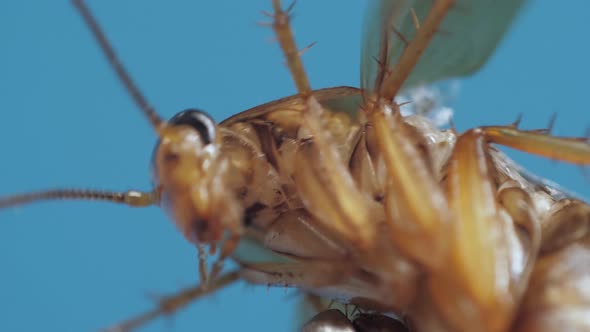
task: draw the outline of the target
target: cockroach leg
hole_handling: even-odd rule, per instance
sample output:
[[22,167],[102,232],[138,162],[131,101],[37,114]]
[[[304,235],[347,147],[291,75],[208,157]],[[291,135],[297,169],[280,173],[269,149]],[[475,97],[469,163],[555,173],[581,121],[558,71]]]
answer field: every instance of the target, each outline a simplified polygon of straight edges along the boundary
[[540,249],[542,240],[541,223],[536,211],[530,195],[515,181],[511,180],[501,185],[497,193],[498,201],[502,208],[507,212],[511,219],[504,223],[504,231],[508,234],[506,244],[507,252],[524,252],[524,262],[517,263],[516,269],[517,273],[513,275],[511,291],[515,299],[517,305],[525,292]]
[[205,245],[201,244],[197,244],[198,255],[199,271],[200,283],[203,284],[207,284],[208,280],[207,256]]
[[364,196],[356,186],[351,175],[338,151],[337,146],[322,122],[322,116],[324,112],[321,105],[313,95],[294,40],[289,23],[289,15],[281,9],[280,0],[273,0],[273,7],[275,11],[273,26],[278,40],[287,62],[299,94],[304,101],[305,107],[302,113],[303,121],[300,130],[301,142],[295,162],[293,178],[299,194],[306,207],[318,220],[322,227],[353,247],[365,249],[372,245],[375,231],[374,227],[369,224],[372,220],[370,213],[366,203],[369,198]]
[[495,143],[533,154],[578,165],[590,165],[590,144],[587,137],[555,137],[539,131],[525,131],[515,128],[515,126],[489,126],[481,128],[489,142]]
[[233,233],[222,243],[221,250],[217,259],[212,266],[211,272],[208,277],[211,280],[215,280],[219,274],[222,270],[224,261],[232,254],[237,247],[239,243],[242,236],[241,233]]
[[279,254],[289,257],[308,260],[329,260],[340,261],[347,258],[348,252],[345,244],[339,243],[335,241],[319,229],[317,220],[310,215],[303,209],[296,209],[283,213],[273,221],[266,231],[263,239],[262,239],[265,247]]
[[390,180],[385,196],[385,206],[392,239],[403,252],[430,270],[438,269],[448,253],[446,245],[449,232],[450,214],[445,197],[432,172],[432,168],[418,150],[406,124],[401,117],[398,104],[391,102],[414,67],[444,18],[455,2],[451,0],[436,0],[424,21],[419,27],[415,36],[405,48],[399,60],[390,72],[383,72],[376,75],[383,78],[383,82],[376,82],[377,91],[366,99],[365,110],[368,116],[370,124],[374,127],[376,139]]
[[352,248],[367,249],[374,244],[372,240],[376,236],[374,222],[379,221],[372,218],[367,204],[371,198],[363,195],[357,187],[348,169],[338,154],[336,145],[331,144],[331,138],[323,132],[317,136],[313,136],[313,140],[305,141],[298,148],[293,175],[294,183],[305,206],[319,223],[319,228],[323,229],[341,243],[348,243]]
[[208,287],[203,287],[202,283],[189,288],[184,289],[174,294],[162,297],[158,300],[157,307],[150,311],[143,313],[103,330],[105,332],[125,332],[134,330],[161,316],[168,316],[172,315],[193,302],[207,295],[225,287],[241,279],[239,271],[232,271],[217,278],[209,283]]
[[429,288],[436,306],[447,322],[458,330],[505,331],[511,323],[518,305],[526,287],[540,244],[540,230],[538,218],[531,200],[527,193],[517,186],[508,184],[498,192],[499,186],[495,182],[495,169],[490,154],[490,147],[482,130],[473,129],[460,136],[457,141],[447,167],[446,192],[450,210],[453,214],[452,233],[448,239],[450,243],[450,258],[445,269],[429,277]]
[[374,128],[376,140],[386,167],[389,181],[384,200],[388,223],[393,241],[405,254],[431,270],[437,270],[446,259],[448,253],[447,240],[451,233],[449,211],[446,199],[432,172],[431,167],[417,149],[407,126],[404,122],[395,104],[381,103],[370,116],[370,121]]
[[288,67],[294,80],[297,89],[302,97],[305,99],[311,94],[311,88],[300,57],[300,53],[296,45],[290,26],[290,13],[291,7],[286,11],[282,10],[281,0],[272,0],[274,13],[272,25],[281,48],[286,59]]
[[252,263],[238,262],[241,267],[241,276],[249,282],[256,284],[264,284],[283,287],[317,288],[334,286],[348,279],[350,267],[344,262],[337,263],[332,261],[314,261],[296,261],[285,263]]
[[[372,299],[383,297],[382,283],[377,284],[380,278],[350,262],[351,248],[332,239],[332,234],[327,234],[320,229],[317,220],[303,209],[298,209],[285,212],[275,219],[260,239],[266,248],[282,256],[285,262],[265,263],[241,262],[239,257],[234,258],[242,265],[244,279],[255,284],[260,284],[295,287],[303,289],[335,289],[342,298],[350,299],[360,296],[366,296]],[[358,289],[365,289],[364,294],[357,294]],[[395,297],[402,297],[401,292],[396,292]],[[320,305],[319,300],[316,305]]]
[[[496,189],[491,181],[489,154],[483,137],[480,132],[471,131],[460,136],[455,146],[454,151],[448,166],[447,191],[450,209],[455,213],[453,217],[453,233],[450,238],[451,257],[447,271],[454,271],[448,277],[451,281],[442,280],[441,276],[431,277],[430,286],[434,301],[447,319],[455,326],[464,324],[473,329],[475,324],[483,323],[484,318],[494,316],[494,323],[501,325],[491,328],[495,330],[502,330],[507,324],[505,308],[514,306],[502,302],[509,297],[506,285],[498,282],[510,280],[508,268],[509,261],[504,252],[497,249],[506,247],[499,220],[498,205],[495,195]],[[468,307],[477,309],[476,312],[466,313],[462,311],[457,299],[466,300],[472,303]]]

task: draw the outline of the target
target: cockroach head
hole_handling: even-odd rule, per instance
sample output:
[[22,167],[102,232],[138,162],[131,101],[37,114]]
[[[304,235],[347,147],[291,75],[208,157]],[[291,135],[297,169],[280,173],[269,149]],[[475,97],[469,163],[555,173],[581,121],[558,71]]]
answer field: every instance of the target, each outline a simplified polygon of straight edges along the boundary
[[160,203],[188,239],[193,242],[216,242],[221,236],[221,231],[217,224],[215,211],[218,199],[214,195],[216,184],[223,175],[220,169],[225,167],[220,160],[220,140],[214,120],[208,114],[196,109],[187,109],[177,114],[157,129],[159,140],[155,148],[153,158],[153,178],[155,187],[161,198]]

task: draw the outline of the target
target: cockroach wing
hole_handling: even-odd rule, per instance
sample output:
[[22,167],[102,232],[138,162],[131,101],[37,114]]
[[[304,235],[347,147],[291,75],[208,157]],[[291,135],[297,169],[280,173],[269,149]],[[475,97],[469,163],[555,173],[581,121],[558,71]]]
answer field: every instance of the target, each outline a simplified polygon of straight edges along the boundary
[[[517,15],[526,0],[456,0],[437,32],[416,66],[404,84],[404,89],[430,83],[447,78],[469,75],[482,67],[495,49]],[[365,16],[361,54],[361,87],[371,93],[385,71],[395,66],[407,43],[411,42],[417,31],[416,25],[423,22],[432,6],[437,0],[370,0]],[[412,8],[416,12],[417,23],[412,14]]]

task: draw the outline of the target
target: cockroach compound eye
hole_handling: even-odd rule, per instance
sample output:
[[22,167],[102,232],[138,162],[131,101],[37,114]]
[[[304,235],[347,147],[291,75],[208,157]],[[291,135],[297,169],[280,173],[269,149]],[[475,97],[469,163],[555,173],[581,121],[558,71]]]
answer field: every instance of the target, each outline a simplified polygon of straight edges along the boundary
[[207,145],[213,143],[216,137],[216,124],[214,120],[206,113],[200,110],[196,109],[188,109],[178,113],[169,120],[169,124],[177,126],[184,125],[192,127],[200,136],[203,144]]

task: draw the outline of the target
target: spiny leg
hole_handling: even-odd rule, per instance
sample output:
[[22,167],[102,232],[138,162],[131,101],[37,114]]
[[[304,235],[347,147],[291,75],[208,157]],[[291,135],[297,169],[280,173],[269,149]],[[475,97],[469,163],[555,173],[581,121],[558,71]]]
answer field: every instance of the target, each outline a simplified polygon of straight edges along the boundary
[[297,89],[300,95],[305,99],[306,99],[310,96],[312,91],[300,56],[300,52],[297,48],[290,26],[290,12],[293,8],[294,3],[285,11],[282,9],[281,0],[272,0],[273,5],[274,15],[272,15],[274,20],[272,25],[283,53],[287,61],[287,64],[295,83]]
[[304,289],[314,289],[322,287],[327,287],[347,281],[349,266],[344,262],[337,264],[331,261],[317,261],[319,260],[307,261],[303,260],[284,263],[249,263],[237,261],[242,270],[241,277],[251,283],[257,284],[287,287],[300,287]]
[[[436,306],[448,323],[459,330],[496,331],[505,331],[511,323],[524,292],[540,246],[541,237],[540,226],[533,204],[528,194],[517,185],[507,185],[499,191],[494,179],[496,170],[490,156],[490,147],[481,130],[475,129],[460,136],[456,144],[447,168],[446,191],[450,209],[453,215],[453,234],[447,239],[450,243],[450,258],[445,270],[429,276],[429,288]],[[518,229],[523,229],[527,240],[522,240]]]
[[404,253],[424,266],[429,270],[438,270],[446,259],[448,252],[447,240],[452,230],[451,220],[446,199],[442,190],[436,180],[432,168],[423,154],[418,150],[416,138],[411,134],[411,130],[403,120],[396,105],[380,104],[371,117],[371,124],[374,128],[376,140],[386,167],[389,182],[387,186],[384,201],[390,233],[392,240]]
[[207,295],[225,287],[241,279],[240,276],[240,271],[233,271],[219,277],[211,282],[207,288],[201,284],[188,288],[182,290],[173,295],[165,296],[158,300],[158,304],[156,308],[150,311],[141,314],[117,324],[104,330],[106,332],[121,332],[134,330],[161,316],[168,315],[172,315],[201,297]]
[[296,160],[294,180],[306,207],[330,233],[357,248],[366,248],[371,246],[371,240],[374,235],[374,228],[366,224],[371,217],[366,204],[366,200],[356,186],[329,133],[322,124],[323,109],[313,94],[289,25],[289,12],[282,11],[280,0],[273,0],[274,15],[273,28],[285,57],[300,96],[306,106],[302,115],[303,119],[302,129],[309,134],[309,138],[302,141]]
[[[449,226],[450,220],[446,199],[433,174],[432,167],[416,147],[417,141],[412,138],[411,131],[400,115],[399,105],[391,102],[403,84],[454,2],[453,0],[435,0],[422,26],[415,23],[418,32],[405,48],[398,62],[392,70],[378,75],[383,78],[383,82],[377,82],[378,91],[374,95],[367,98],[365,108],[370,124],[374,127],[376,139],[390,179],[385,199],[385,205],[392,238],[402,251],[430,270],[438,269],[448,253],[446,242],[451,230]],[[387,65],[380,70],[387,71]]]
[[530,131],[521,130],[514,126],[493,126],[481,127],[482,131],[490,142],[496,143],[502,145],[526,152],[546,157],[551,159],[563,161],[579,165],[590,165],[590,145],[589,138],[585,137],[554,137],[545,132],[536,130]]
[[[305,260],[295,260],[287,263],[253,263],[237,262],[242,268],[241,277],[249,283],[281,287],[294,287],[309,292],[318,291],[325,294],[337,294],[342,299],[354,300],[371,299],[382,299],[385,292],[391,291],[375,286],[375,276],[362,269],[351,269],[351,262],[344,260],[337,262],[333,261]],[[386,299],[391,302],[395,299]]]

